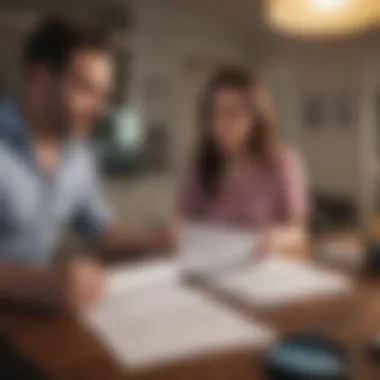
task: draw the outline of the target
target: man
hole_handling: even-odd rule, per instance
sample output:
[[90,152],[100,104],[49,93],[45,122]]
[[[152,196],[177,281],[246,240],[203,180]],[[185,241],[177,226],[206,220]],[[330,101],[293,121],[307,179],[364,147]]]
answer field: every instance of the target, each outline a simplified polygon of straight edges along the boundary
[[112,58],[106,39],[95,31],[60,20],[47,20],[39,25],[26,41],[23,53],[23,65],[24,85],[22,95],[18,102],[5,100],[0,105],[0,296],[14,299],[47,303],[56,302],[61,306],[76,308],[92,302],[99,296],[102,286],[102,268],[85,254],[59,265],[54,259],[61,230],[68,226],[109,255],[119,255],[129,250],[146,251],[165,248],[167,240],[158,234],[139,238],[124,231],[115,225],[101,194],[92,158],[84,142],[84,129],[89,128],[104,109],[111,82],[112,72]]

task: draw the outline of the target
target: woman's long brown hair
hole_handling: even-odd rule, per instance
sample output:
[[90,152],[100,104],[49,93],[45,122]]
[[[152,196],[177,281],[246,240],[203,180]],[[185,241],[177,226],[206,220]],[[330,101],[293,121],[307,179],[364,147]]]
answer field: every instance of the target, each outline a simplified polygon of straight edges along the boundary
[[197,159],[197,169],[203,191],[209,196],[217,196],[221,174],[223,170],[225,158],[215,143],[210,133],[210,123],[212,119],[212,112],[214,98],[217,92],[224,89],[231,89],[238,92],[244,96],[251,102],[252,124],[251,133],[247,141],[247,148],[253,160],[260,161],[264,163],[271,163],[275,157],[278,145],[278,141],[275,131],[275,126],[273,110],[267,90],[263,83],[253,75],[250,71],[237,67],[227,67],[218,71],[206,86],[200,108],[200,112],[199,116],[201,129],[201,139]]

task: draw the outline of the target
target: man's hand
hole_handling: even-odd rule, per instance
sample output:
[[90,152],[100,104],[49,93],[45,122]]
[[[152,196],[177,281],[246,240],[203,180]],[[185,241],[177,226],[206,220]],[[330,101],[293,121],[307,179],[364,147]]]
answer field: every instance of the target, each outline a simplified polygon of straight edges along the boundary
[[177,240],[176,234],[173,228],[166,226],[161,226],[163,227],[158,227],[151,231],[148,237],[148,245],[147,250],[151,252],[163,253],[167,253],[174,250],[176,246]]
[[141,232],[128,230],[124,227],[116,225],[110,226],[101,239],[100,250],[102,257],[102,259],[112,263],[123,260],[136,255],[141,258],[150,258],[173,251],[176,245],[176,234],[173,228],[165,226],[157,227],[150,230]]
[[104,269],[99,263],[92,259],[81,257],[72,260],[59,269],[60,273],[60,283],[63,306],[71,311],[75,311],[87,308],[100,299],[103,293],[105,281]]

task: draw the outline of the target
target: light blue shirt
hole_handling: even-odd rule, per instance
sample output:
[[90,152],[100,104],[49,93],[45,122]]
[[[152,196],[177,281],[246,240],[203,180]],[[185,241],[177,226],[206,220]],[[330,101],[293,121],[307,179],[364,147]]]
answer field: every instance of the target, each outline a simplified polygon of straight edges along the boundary
[[51,174],[44,172],[37,166],[27,128],[15,102],[8,100],[0,103],[0,260],[19,260],[36,264],[49,264],[53,259],[62,233],[67,227],[71,227],[86,239],[94,241],[109,224],[110,220],[109,210],[102,196],[93,158],[89,149],[84,142],[74,141],[67,142],[63,145],[58,170]]

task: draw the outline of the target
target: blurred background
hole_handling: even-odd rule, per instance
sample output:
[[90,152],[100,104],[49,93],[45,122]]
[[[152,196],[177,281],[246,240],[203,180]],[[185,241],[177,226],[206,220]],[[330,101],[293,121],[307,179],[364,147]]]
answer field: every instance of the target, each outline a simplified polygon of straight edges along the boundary
[[98,124],[93,140],[103,173],[106,191],[121,219],[137,223],[152,217],[169,215],[174,205],[174,196],[179,177],[188,159],[197,136],[197,107],[200,90],[215,69],[224,64],[239,64],[260,72],[270,86],[276,107],[279,132],[284,139],[300,151],[308,169],[311,193],[316,205],[329,204],[342,209],[343,217],[360,223],[375,215],[380,207],[380,167],[379,163],[380,147],[380,31],[378,27],[380,8],[378,0],[132,0],[68,0],[64,2],[49,0],[0,0],[0,96],[19,93],[21,82],[18,55],[25,35],[41,16],[52,13],[68,14],[75,18],[92,20],[113,31],[118,70],[108,116]]

